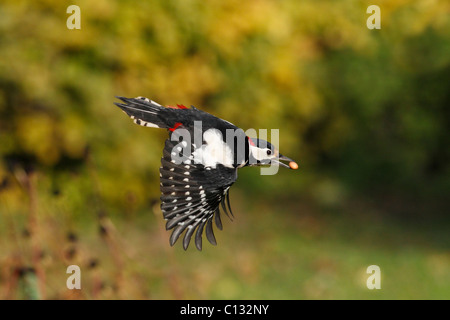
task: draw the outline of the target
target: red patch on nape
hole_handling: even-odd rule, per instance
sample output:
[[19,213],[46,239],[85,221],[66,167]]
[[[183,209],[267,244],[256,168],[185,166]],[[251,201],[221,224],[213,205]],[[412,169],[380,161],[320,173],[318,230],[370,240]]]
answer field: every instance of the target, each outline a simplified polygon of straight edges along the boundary
[[170,131],[173,132],[180,126],[183,124],[178,122],[174,125],[174,127],[173,128],[169,128]]
[[253,142],[251,138],[247,137],[250,144],[250,145],[255,146],[256,146],[254,142]]

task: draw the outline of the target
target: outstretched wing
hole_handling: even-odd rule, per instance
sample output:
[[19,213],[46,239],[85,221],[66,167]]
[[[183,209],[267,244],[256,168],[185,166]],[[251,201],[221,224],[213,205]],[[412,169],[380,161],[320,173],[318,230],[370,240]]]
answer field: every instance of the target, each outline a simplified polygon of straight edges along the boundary
[[222,229],[219,206],[221,205],[226,214],[232,214],[229,204],[229,188],[237,180],[237,169],[226,167],[219,164],[214,168],[206,167],[202,164],[194,162],[192,157],[182,157],[182,162],[173,160],[173,155],[177,153],[181,156],[179,142],[167,139],[161,160],[160,177],[162,209],[163,215],[167,221],[166,230],[173,229],[170,239],[170,244],[173,245],[184,231],[183,245],[184,249],[188,248],[191,239],[195,232],[195,243],[198,250],[202,250],[202,236],[204,229],[207,239],[211,244],[216,245],[212,222],[213,216],[218,229]]

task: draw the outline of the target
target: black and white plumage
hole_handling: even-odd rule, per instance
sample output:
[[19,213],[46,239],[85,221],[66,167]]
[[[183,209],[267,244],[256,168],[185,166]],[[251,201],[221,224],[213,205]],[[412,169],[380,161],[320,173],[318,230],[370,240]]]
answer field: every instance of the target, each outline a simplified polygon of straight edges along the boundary
[[[229,189],[237,178],[237,170],[243,166],[277,164],[294,169],[298,168],[297,164],[290,159],[281,155],[276,148],[266,141],[247,137],[243,130],[228,122],[193,107],[187,108],[181,105],[175,107],[164,107],[153,101],[143,97],[133,98],[117,97],[124,103],[114,103],[134,120],[136,124],[147,127],[166,128],[169,132],[169,139],[166,139],[160,170],[161,207],[164,217],[167,221],[166,230],[174,229],[169,239],[172,246],[184,232],[183,246],[186,251],[193,236],[198,250],[202,250],[202,234],[205,233],[210,244],[217,245],[213,230],[213,218],[218,229],[222,230],[221,209],[231,218],[232,214],[229,199]],[[290,161],[289,166],[279,160]]]

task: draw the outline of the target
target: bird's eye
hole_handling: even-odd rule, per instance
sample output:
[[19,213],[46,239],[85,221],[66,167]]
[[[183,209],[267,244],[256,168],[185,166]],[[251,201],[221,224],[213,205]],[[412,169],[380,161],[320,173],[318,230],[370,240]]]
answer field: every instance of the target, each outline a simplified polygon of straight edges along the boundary
[[266,155],[271,155],[272,153],[273,152],[269,149],[269,151],[268,149],[266,153],[268,154]]

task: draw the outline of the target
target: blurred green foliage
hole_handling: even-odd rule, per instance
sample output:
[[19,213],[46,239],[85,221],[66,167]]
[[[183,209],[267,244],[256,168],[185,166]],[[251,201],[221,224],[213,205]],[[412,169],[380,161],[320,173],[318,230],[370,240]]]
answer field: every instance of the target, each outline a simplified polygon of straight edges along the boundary
[[[283,171],[272,177],[259,176],[259,170],[243,169],[232,196],[246,192],[250,197],[237,197],[238,206],[259,215],[251,201],[264,201],[277,213],[280,200],[313,202],[320,216],[323,208],[338,208],[365,198],[377,213],[407,213],[409,217],[431,215],[447,218],[450,183],[449,95],[450,69],[450,3],[444,0],[378,1],[381,11],[381,30],[368,30],[366,25],[368,1],[227,0],[129,1],[31,1],[3,0],[0,5],[0,231],[8,248],[19,228],[28,226],[27,213],[37,211],[43,221],[55,219],[64,231],[86,227],[97,216],[101,227],[106,216],[143,221],[159,198],[158,169],[166,132],[136,126],[113,105],[115,95],[132,97],[145,96],[165,105],[192,105],[230,121],[243,128],[280,128],[280,152],[299,161],[300,172]],[[71,3],[81,7],[81,30],[66,29],[67,8]],[[230,279],[222,285],[238,292],[242,290]],[[26,201],[34,192],[38,202],[36,210]],[[301,205],[294,205],[285,215],[301,212]],[[279,238],[289,248],[292,235]],[[161,296],[180,297],[175,293],[161,292]],[[320,291],[302,297],[322,297]],[[437,262],[449,266],[447,257]],[[192,296],[207,297],[208,293],[197,293]],[[49,245],[47,251],[62,251]],[[329,297],[338,297],[340,292],[333,292]],[[55,232],[54,226],[43,232]]]

